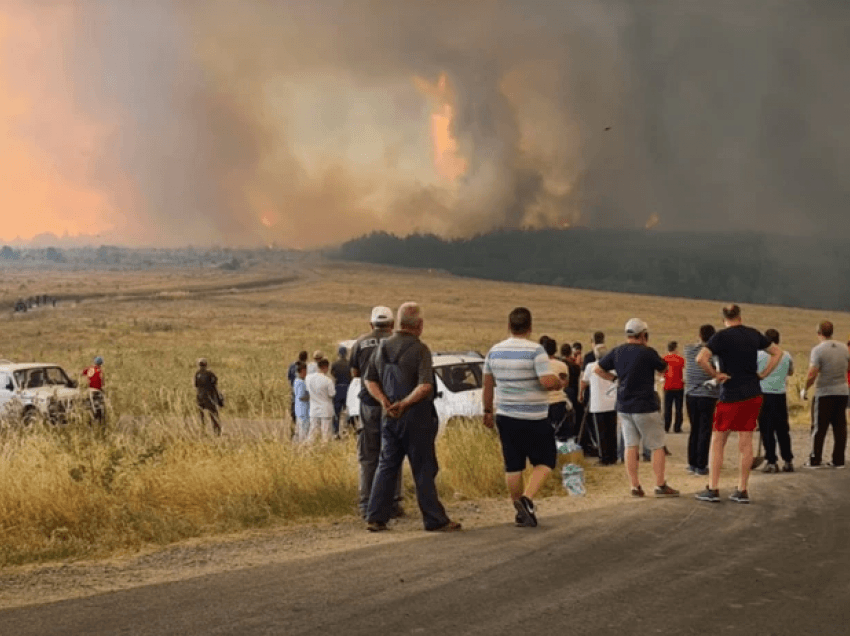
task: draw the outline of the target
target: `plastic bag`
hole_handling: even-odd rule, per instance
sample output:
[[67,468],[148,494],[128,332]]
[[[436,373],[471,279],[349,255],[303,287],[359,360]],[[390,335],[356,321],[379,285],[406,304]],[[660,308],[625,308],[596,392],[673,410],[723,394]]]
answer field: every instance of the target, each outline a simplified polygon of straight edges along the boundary
[[571,463],[563,466],[561,471],[562,475],[562,482],[564,487],[571,496],[584,496],[586,492],[584,474],[584,470],[581,466]]
[[561,441],[557,442],[557,450],[559,454],[567,454],[581,451],[582,449],[580,445],[576,443],[575,438],[570,438],[565,441]]

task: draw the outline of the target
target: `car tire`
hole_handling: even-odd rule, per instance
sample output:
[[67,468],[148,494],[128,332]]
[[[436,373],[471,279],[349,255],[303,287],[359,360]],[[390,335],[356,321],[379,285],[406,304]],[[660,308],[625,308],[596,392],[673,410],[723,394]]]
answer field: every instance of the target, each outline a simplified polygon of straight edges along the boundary
[[23,425],[26,427],[29,427],[39,422],[41,418],[39,413],[37,409],[33,407],[29,407],[23,412],[21,420]]

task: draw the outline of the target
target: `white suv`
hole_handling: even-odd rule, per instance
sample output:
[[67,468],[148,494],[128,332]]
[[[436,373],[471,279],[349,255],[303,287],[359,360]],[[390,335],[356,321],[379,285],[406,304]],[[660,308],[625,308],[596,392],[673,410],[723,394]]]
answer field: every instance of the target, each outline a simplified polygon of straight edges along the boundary
[[39,363],[13,363],[7,360],[0,360],[0,418],[19,420],[26,424],[30,424],[40,419],[54,423],[64,422],[67,414],[85,399],[85,392],[80,390],[76,382],[70,378],[61,367],[55,364]]
[[[434,401],[441,430],[452,418],[459,417],[470,418],[483,416],[482,393],[482,373],[484,358],[480,353],[472,351],[464,352],[432,352],[432,361],[436,379],[436,390]],[[346,405],[350,420],[358,420],[359,416],[361,382],[360,378],[353,378],[348,391]]]

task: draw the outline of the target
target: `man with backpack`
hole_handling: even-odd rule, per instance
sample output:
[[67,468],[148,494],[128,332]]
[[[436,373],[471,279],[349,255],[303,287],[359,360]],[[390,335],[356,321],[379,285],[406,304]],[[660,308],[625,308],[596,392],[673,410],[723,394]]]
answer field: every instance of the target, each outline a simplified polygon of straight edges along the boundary
[[[359,497],[359,508],[361,516],[365,519],[381,449],[381,424],[382,408],[380,403],[371,396],[367,389],[366,383],[363,379],[359,395],[360,403],[360,424],[357,434],[358,459],[360,466]],[[381,341],[392,335],[394,324],[393,312],[388,308],[383,306],[375,306],[372,311],[370,320],[371,332],[361,335],[352,347],[349,358],[352,378],[364,378],[372,360],[374,352]],[[402,487],[401,470],[399,472],[395,493],[395,505],[391,517],[402,517],[404,513],[401,503],[402,499]]]
[[398,477],[404,458],[408,458],[413,474],[418,502],[426,531],[450,532],[460,530],[462,525],[450,520],[439,500],[435,482],[438,469],[435,447],[435,441],[438,430],[438,419],[433,403],[435,382],[430,349],[419,338],[423,329],[423,318],[419,304],[408,302],[400,306],[397,316],[398,332],[380,342],[364,378],[369,392],[383,408],[380,457],[367,510],[367,529],[374,532],[386,530],[388,522],[392,515],[392,505]]
[[202,427],[205,427],[205,414],[209,415],[215,435],[220,436],[222,431],[218,409],[224,406],[224,401],[218,389],[217,382],[217,376],[208,367],[208,361],[204,358],[200,358],[197,363],[198,367],[194,377],[194,385],[196,389],[196,398]]

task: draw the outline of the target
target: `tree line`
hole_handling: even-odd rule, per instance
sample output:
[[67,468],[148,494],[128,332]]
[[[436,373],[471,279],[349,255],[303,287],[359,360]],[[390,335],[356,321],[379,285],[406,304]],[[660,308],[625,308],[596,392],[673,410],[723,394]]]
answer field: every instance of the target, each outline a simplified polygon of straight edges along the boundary
[[440,269],[458,275],[495,280],[667,296],[839,310],[850,310],[850,260],[844,239],[823,236],[795,237],[749,233],[708,233],[574,228],[564,229],[497,231],[464,239],[444,239],[432,234],[414,234],[403,238],[380,231],[344,243],[329,255],[340,259],[416,268]]

